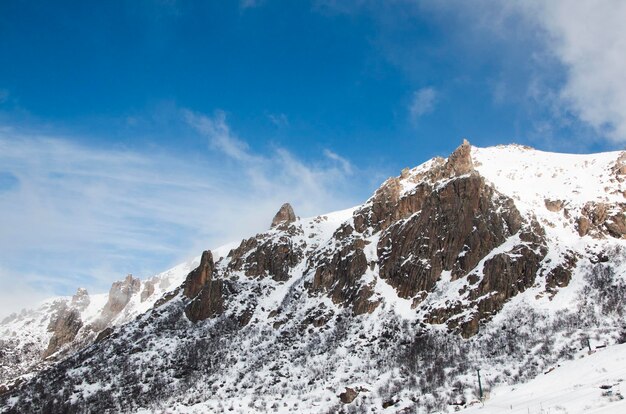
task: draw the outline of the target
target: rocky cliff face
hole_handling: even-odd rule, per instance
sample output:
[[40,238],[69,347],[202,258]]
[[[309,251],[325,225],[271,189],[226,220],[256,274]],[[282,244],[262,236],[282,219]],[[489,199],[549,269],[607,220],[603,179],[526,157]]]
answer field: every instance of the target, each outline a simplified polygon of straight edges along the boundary
[[224,280],[214,280],[213,275],[215,268],[212,255],[210,251],[205,251],[202,255],[200,265],[188,275],[185,281],[183,293],[187,298],[191,299],[185,310],[186,315],[193,323],[221,313],[223,312]]
[[[104,309],[107,315],[121,315],[132,300],[155,303],[154,307],[118,328],[110,330],[95,343],[6,394],[3,401],[12,413],[38,406],[45,412],[72,412],[95,406],[102,411],[172,408],[211,411],[260,412],[352,412],[358,408],[370,412],[412,410],[423,412],[454,410],[475,398],[470,372],[476,361],[490,361],[483,374],[493,383],[518,381],[536,374],[563,358],[575,357],[581,338],[592,334],[608,343],[617,341],[626,302],[618,292],[626,292],[624,222],[624,156],[618,153],[583,156],[548,154],[518,146],[478,149],[465,142],[446,159],[436,158],[387,180],[362,206],[309,219],[298,219],[290,205],[282,205],[268,231],[242,241],[237,247],[203,252],[198,267],[187,273],[183,283],[159,290],[158,283],[138,285],[131,276],[112,289]],[[51,325],[58,343],[68,343],[83,330],[67,307]]]

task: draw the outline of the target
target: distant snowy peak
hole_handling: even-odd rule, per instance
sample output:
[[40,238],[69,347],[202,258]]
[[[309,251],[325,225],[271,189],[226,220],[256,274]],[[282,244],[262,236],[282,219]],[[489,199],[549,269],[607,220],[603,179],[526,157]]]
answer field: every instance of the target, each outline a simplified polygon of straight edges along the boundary
[[108,294],[89,294],[86,289],[78,288],[76,295],[50,298],[46,300],[37,308],[14,313],[0,322],[0,340],[2,347],[2,364],[0,364],[0,383],[34,370],[42,364],[56,360],[79,348],[92,342],[107,332],[113,327],[126,323],[154,306],[155,302],[166,292],[179,286],[190,271],[197,266],[198,260],[194,259],[142,281],[129,275],[122,281],[114,282]]

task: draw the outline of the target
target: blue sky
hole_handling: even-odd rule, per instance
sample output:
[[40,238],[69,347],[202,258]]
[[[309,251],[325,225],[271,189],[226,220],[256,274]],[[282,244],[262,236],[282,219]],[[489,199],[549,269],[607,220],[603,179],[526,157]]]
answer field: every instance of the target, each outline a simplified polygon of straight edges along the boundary
[[447,155],[466,137],[477,146],[516,142],[551,151],[584,152],[621,149],[626,138],[626,71],[624,22],[626,9],[620,1],[543,2],[449,1],[287,1],[259,0],[199,2],[165,1],[55,2],[7,0],[0,3],[0,224],[0,289],[9,292],[34,290],[42,294],[69,294],[82,284],[92,291],[102,291],[126,273],[147,276],[210,247],[263,230],[282,201],[291,201],[300,216],[313,215],[361,203],[385,178],[436,155]]

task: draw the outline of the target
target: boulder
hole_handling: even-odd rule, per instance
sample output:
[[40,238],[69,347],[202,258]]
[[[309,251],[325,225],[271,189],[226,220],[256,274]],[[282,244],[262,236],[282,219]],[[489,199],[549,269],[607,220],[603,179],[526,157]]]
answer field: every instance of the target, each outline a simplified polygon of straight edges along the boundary
[[352,388],[348,387],[346,387],[344,392],[340,394],[339,395],[340,401],[344,404],[349,404],[353,402],[359,394],[360,393],[356,390]]
[[547,209],[552,212],[557,212],[563,209],[564,204],[563,200],[551,200],[545,199],[544,202]]

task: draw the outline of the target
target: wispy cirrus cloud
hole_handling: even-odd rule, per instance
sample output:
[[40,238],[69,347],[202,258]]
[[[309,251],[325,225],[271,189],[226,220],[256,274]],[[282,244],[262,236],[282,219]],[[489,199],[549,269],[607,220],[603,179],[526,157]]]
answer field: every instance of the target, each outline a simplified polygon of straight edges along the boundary
[[412,122],[417,122],[419,118],[433,111],[437,100],[437,91],[432,87],[425,87],[413,92],[412,98],[409,107],[409,114]]
[[210,138],[210,142],[211,146],[223,152],[227,155],[239,161],[253,161],[255,157],[251,155],[247,144],[234,136],[231,132],[229,127],[226,123],[226,114],[221,110],[217,110],[213,117],[193,113],[192,111],[184,109],[182,111],[188,123],[202,134]]
[[[161,148],[151,146],[140,150],[94,147],[64,137],[26,133],[14,128],[0,128],[0,175],[8,177],[0,192],[0,286],[22,286],[21,290],[70,294],[81,285],[92,291],[106,291],[112,282],[129,273],[147,277],[206,249],[243,238],[267,228],[272,216],[283,202],[292,202],[298,215],[306,217],[357,204],[363,196],[355,193],[351,164],[341,156],[329,151],[305,162],[282,147],[256,154],[251,147],[234,133],[223,112],[217,111],[210,116],[183,110],[180,117],[208,144],[206,154],[173,154]],[[0,295],[0,316],[14,310]],[[5,294],[14,295],[13,290],[2,289]],[[24,307],[28,302],[14,303]]]
[[273,114],[275,113],[268,113],[267,116],[271,123],[280,128],[283,127],[289,126],[289,120],[287,116],[283,113]]

